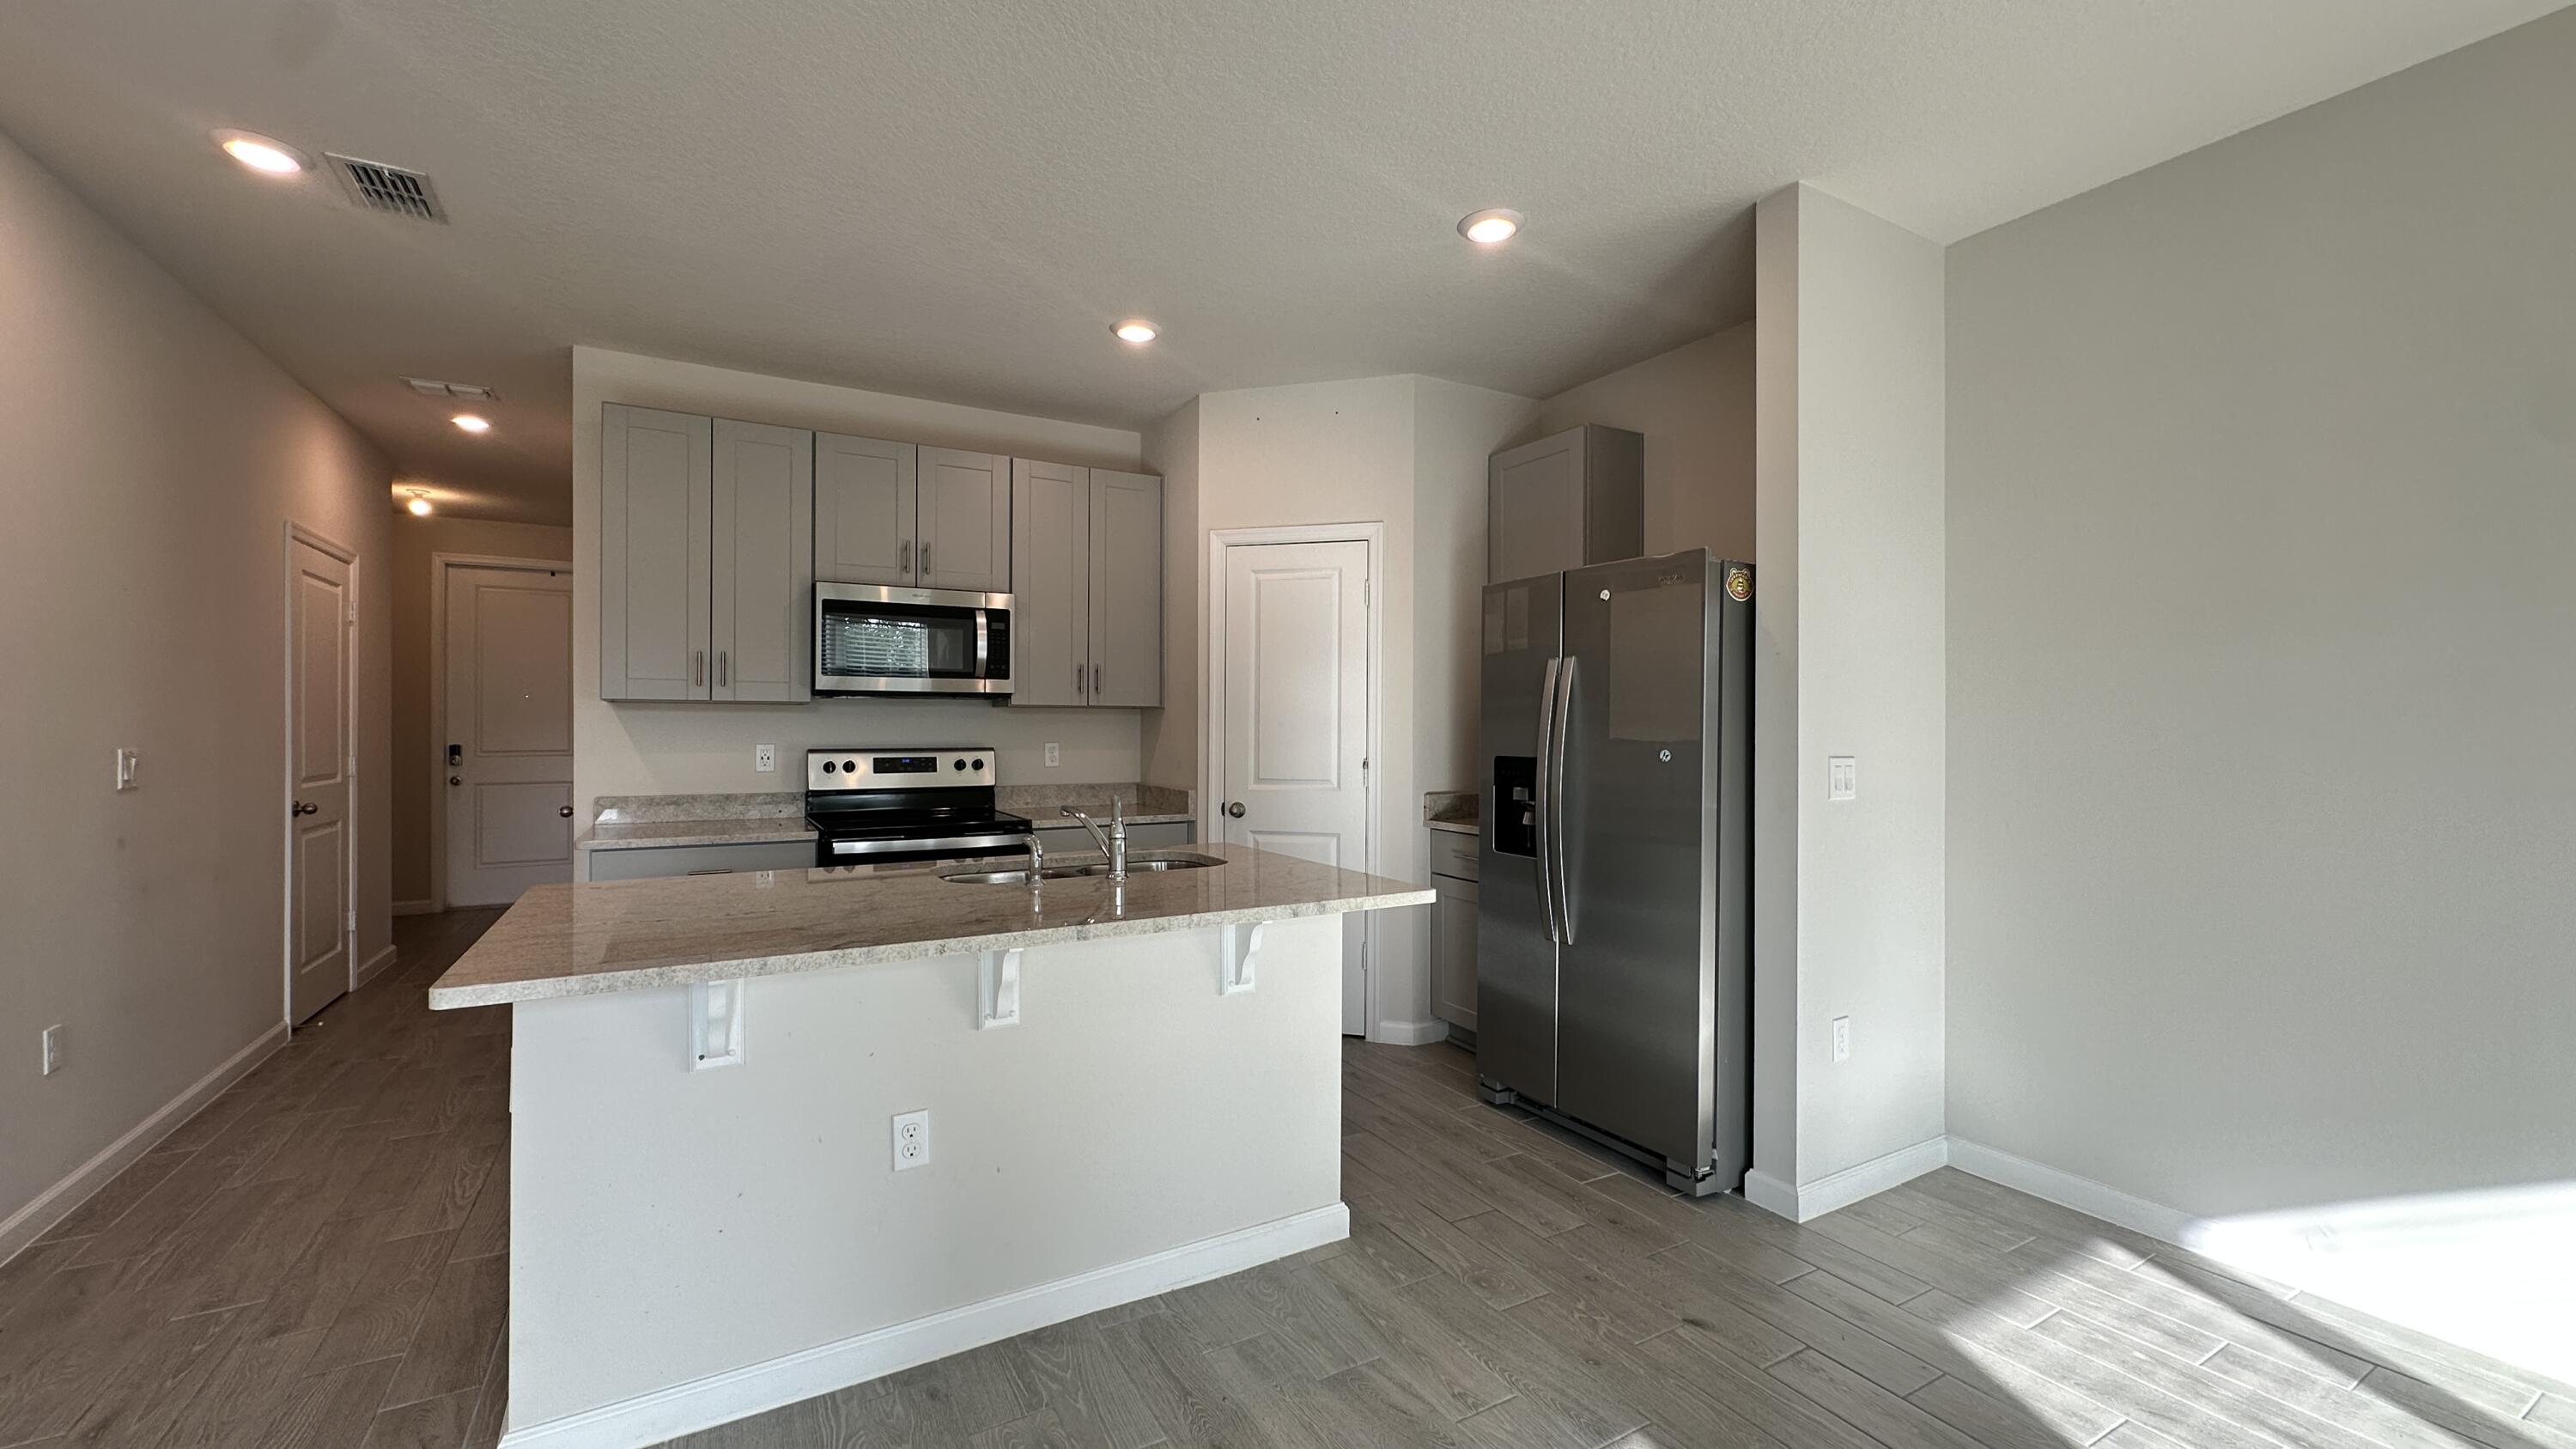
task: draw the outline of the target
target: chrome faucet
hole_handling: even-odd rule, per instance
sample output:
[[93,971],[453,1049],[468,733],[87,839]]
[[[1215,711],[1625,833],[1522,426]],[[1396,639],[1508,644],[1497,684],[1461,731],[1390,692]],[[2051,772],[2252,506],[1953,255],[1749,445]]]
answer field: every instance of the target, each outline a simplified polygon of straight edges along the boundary
[[1069,805],[1061,807],[1062,815],[1073,818],[1085,828],[1110,862],[1110,880],[1122,883],[1127,877],[1127,837],[1123,819],[1123,800],[1113,797],[1113,822],[1110,831],[1105,834],[1091,816]]
[[1032,830],[1027,835],[1025,843],[1029,854],[1028,882],[1033,888],[1039,884],[1045,865],[1045,849],[1036,831]]

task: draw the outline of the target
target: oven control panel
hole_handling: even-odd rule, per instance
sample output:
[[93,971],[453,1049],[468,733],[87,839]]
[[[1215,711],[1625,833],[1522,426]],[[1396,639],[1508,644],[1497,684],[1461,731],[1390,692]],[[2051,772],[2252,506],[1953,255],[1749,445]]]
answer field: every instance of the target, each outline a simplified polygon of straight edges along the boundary
[[995,782],[995,752],[988,746],[894,748],[890,749],[819,749],[806,752],[807,791],[837,792],[970,786],[991,787]]

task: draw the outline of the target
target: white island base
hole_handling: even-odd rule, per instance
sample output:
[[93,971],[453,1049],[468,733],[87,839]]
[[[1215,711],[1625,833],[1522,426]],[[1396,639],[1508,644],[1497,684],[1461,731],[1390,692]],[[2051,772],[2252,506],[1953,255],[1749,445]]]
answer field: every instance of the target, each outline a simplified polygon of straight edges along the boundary
[[[643,1446],[1158,1292],[1240,1270],[1348,1236],[1339,1186],[1341,917],[1326,914],[1263,924],[1251,990],[1222,990],[1252,931],[1212,928],[1035,946],[1018,953],[1017,1024],[981,1025],[1008,963],[968,954],[767,976],[744,982],[740,1064],[696,1069],[688,985],[518,1002],[513,1011],[508,1447]],[[930,1112],[930,1161],[895,1172],[892,1117]]]

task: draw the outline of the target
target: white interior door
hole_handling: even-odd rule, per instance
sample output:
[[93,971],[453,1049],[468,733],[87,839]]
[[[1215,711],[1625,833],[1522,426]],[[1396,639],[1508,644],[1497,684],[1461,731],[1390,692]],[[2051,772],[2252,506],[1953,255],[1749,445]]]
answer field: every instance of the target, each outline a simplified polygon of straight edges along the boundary
[[[1368,544],[1357,541],[1232,545],[1225,549],[1222,790],[1217,817],[1222,839],[1357,870],[1366,868],[1369,813],[1365,772],[1369,687]],[[1361,1035],[1367,1023],[1364,916],[1345,915],[1343,1031]]]
[[509,904],[532,885],[571,880],[571,580],[568,572],[451,565],[446,572],[445,657],[445,901],[450,906]]
[[288,1004],[291,1022],[302,1023],[349,989],[352,886],[349,876],[349,821],[351,753],[351,642],[354,608],[350,563],[296,537],[290,541],[289,805]]

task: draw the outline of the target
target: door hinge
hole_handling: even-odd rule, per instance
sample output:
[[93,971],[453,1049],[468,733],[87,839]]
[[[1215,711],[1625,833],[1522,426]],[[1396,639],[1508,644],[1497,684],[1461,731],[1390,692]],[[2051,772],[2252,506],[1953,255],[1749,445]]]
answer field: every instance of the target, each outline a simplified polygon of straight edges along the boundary
[[357,916],[353,907],[345,915],[345,930],[352,933],[357,929]]
[[358,611],[353,603],[346,608],[344,620],[347,625],[353,627],[358,624]]

